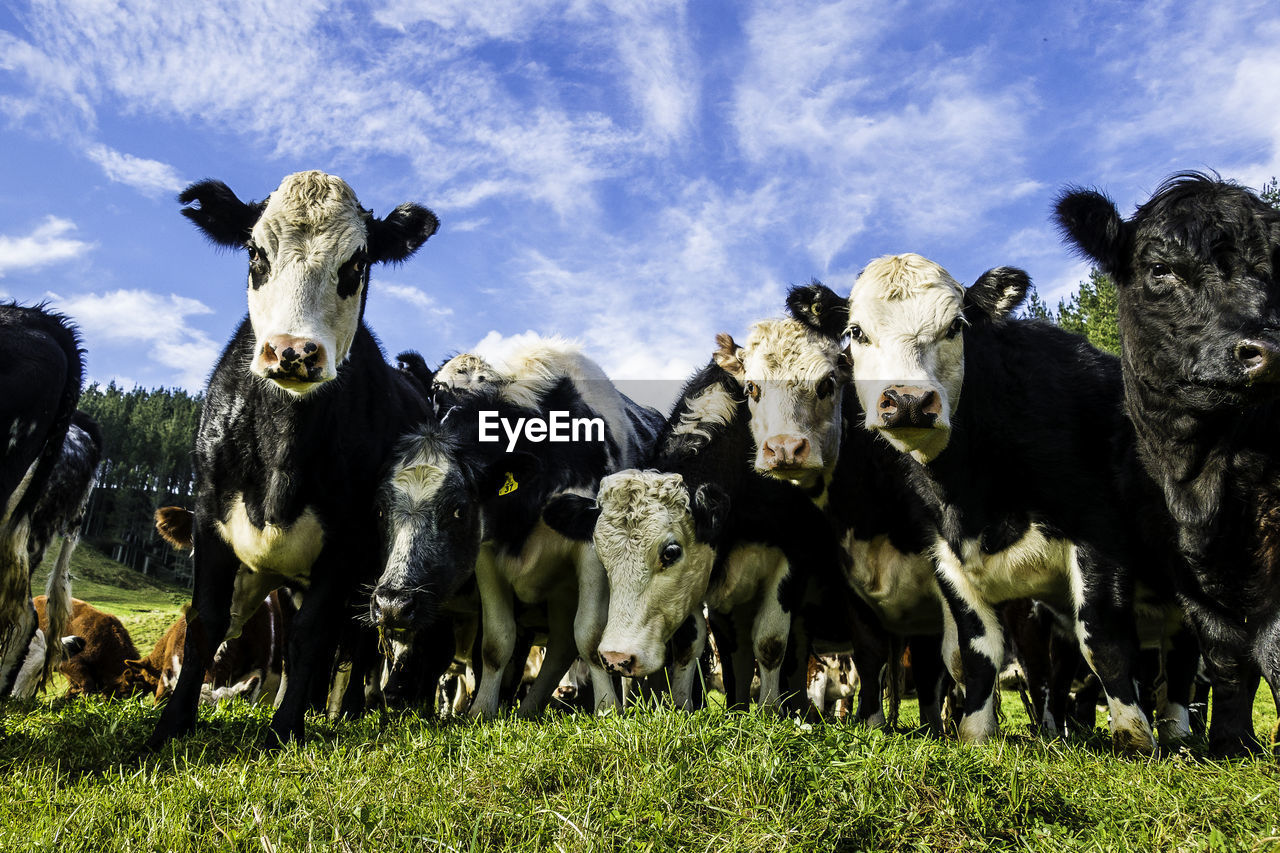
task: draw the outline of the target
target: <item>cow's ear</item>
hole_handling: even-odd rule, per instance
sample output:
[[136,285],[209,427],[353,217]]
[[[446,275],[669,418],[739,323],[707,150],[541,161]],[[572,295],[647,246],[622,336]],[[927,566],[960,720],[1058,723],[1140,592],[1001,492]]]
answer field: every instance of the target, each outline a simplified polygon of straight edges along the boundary
[[156,509],[154,518],[157,531],[162,539],[178,550],[186,550],[191,548],[193,543],[193,512],[185,507],[170,506]]
[[1062,236],[1080,252],[1093,261],[1105,272],[1114,274],[1121,268],[1124,255],[1124,223],[1113,201],[1105,195],[1095,190],[1078,188],[1069,188],[1058,197],[1055,206],[1055,218]]
[[715,363],[728,373],[738,379],[742,379],[746,373],[742,360],[743,349],[737,345],[733,338],[728,333],[718,333],[716,337],[717,348],[713,356]]
[[834,340],[842,338],[848,323],[848,301],[814,278],[808,285],[794,286],[789,289],[786,299],[787,310],[795,320]]
[[250,239],[252,230],[265,206],[265,202],[243,202],[222,181],[206,180],[188,186],[179,194],[178,201],[185,206],[180,212],[193,222],[211,242],[220,246],[232,248],[242,248]]
[[543,510],[543,518],[547,525],[571,540],[580,541],[591,541],[601,510],[596,500],[573,494],[562,494],[551,500]]
[[480,500],[487,500],[495,496],[502,498],[514,495],[522,488],[528,488],[542,473],[542,464],[536,455],[523,451],[502,454],[500,458],[486,465],[478,475],[476,481]]
[[966,319],[972,324],[1003,321],[1026,297],[1031,285],[1030,277],[1025,271],[1012,267],[997,267],[984,273],[964,293],[964,311]]
[[368,238],[367,251],[371,262],[398,263],[407,260],[438,230],[439,220],[433,212],[417,204],[407,203],[399,206],[384,218],[370,217],[367,223]]
[[690,507],[693,518],[695,536],[698,541],[714,545],[719,542],[730,507],[730,498],[723,488],[713,483],[705,483],[697,487],[692,497]]

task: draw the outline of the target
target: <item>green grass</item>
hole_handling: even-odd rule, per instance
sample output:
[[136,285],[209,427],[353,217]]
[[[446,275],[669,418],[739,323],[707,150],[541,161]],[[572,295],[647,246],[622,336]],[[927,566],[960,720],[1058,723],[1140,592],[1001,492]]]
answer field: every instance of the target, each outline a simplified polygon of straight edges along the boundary
[[[1200,745],[1152,760],[1113,756],[1103,732],[1081,743],[1046,742],[1025,735],[1027,720],[1015,694],[1004,694],[1004,735],[981,747],[835,724],[810,726],[764,714],[684,713],[645,707],[610,716],[551,715],[540,722],[442,723],[403,713],[336,722],[311,717],[306,742],[273,753],[260,750],[271,710],[232,703],[202,710],[200,730],[153,755],[139,752],[159,713],[146,699],[125,702],[55,699],[9,704],[0,715],[0,850],[364,850],[377,851],[706,850],[1280,850],[1280,765],[1271,759],[1210,761]],[[119,612],[177,611],[174,590],[157,587],[117,591]],[[1268,694],[1258,700],[1257,728],[1267,732],[1276,718]],[[916,720],[914,703],[906,703],[903,723]]]

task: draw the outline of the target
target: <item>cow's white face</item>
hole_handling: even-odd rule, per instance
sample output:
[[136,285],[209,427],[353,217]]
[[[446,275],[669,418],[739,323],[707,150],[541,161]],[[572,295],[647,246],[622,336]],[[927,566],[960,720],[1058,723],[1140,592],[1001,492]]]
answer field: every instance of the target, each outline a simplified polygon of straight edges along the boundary
[[952,416],[959,402],[964,376],[964,288],[938,265],[916,254],[880,257],[864,269],[853,286],[849,302],[849,347],[858,397],[865,414],[865,426],[882,434],[895,448],[926,463],[937,457],[949,443]]
[[595,549],[608,574],[610,592],[607,624],[598,649],[602,656],[634,657],[634,662],[627,674],[638,678],[655,672],[665,664],[665,644],[698,607],[706,591],[714,561],[714,550],[708,542],[699,540],[689,491],[680,475],[628,469],[603,478],[597,498],[600,512],[593,534]]
[[754,464],[757,471],[810,488],[830,475],[838,459],[842,420],[842,389],[850,377],[848,364],[836,342],[791,319],[760,321],[753,326],[744,345],[738,347],[729,335],[719,335],[715,361],[739,381],[748,399],[750,426],[756,449]]
[[314,171],[289,175],[269,198],[247,244],[250,260],[248,291],[249,314],[256,341],[252,371],[294,394],[304,394],[336,376],[338,366],[346,359],[359,326],[364,289],[368,280],[367,213],[361,208],[351,188],[341,178]]

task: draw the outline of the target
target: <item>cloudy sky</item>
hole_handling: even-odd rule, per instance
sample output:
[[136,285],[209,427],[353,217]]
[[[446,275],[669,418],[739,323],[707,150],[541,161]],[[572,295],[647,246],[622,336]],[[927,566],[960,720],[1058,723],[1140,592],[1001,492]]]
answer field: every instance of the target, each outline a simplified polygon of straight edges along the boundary
[[787,285],[817,277],[844,293],[867,260],[889,252],[920,251],[967,283],[992,265],[1022,265],[1051,304],[1072,291],[1088,269],[1062,247],[1048,218],[1054,193],[1069,182],[1099,186],[1128,212],[1173,171],[1210,168],[1255,188],[1280,171],[1280,8],[1274,1],[1170,2],[745,2],[638,0],[382,0],[360,5],[298,0],[163,2],[159,0],[37,0],[0,9],[0,297],[53,303],[81,325],[92,379],[198,389],[245,308],[243,254],[214,251],[177,212],[176,191],[205,176],[225,180],[244,200],[265,198],[285,174],[314,167],[342,175],[377,215],[411,199],[431,207],[443,222],[440,230],[407,265],[374,272],[367,319],[390,354],[413,346],[434,363],[449,353],[530,331],[577,337],[612,376],[631,379],[680,378],[705,361],[717,330],[741,334],[752,320],[777,314]]

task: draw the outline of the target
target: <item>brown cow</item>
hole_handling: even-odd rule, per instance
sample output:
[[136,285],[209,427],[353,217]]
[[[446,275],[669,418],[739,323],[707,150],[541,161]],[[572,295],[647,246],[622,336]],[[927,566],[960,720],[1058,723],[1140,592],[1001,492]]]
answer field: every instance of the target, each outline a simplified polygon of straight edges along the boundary
[[[128,698],[134,691],[132,683],[126,673],[126,661],[137,656],[138,652],[126,629],[117,617],[99,610],[81,600],[72,598],[71,621],[66,628],[69,635],[83,639],[83,648],[60,665],[58,669],[69,681],[68,695],[104,695],[110,698]],[[41,630],[48,632],[47,597],[42,594],[33,600]],[[48,642],[57,642],[62,638],[54,638]]]
[[[284,629],[281,600],[278,592],[272,592],[245,625],[241,635],[224,643],[213,657],[213,664],[205,674],[202,701],[213,702],[234,696],[242,696],[252,702],[265,695],[273,699],[280,680]],[[155,646],[147,658],[124,661],[137,688],[153,690],[157,704],[167,698],[175,685],[182,668],[187,629],[185,611]]]

